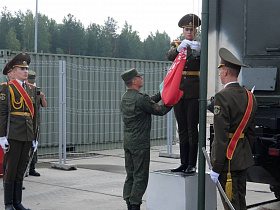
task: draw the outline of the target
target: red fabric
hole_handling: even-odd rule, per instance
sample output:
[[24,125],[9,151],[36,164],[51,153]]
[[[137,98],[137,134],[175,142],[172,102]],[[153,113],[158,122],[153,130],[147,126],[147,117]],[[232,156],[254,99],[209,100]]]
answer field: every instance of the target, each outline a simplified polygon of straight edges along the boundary
[[161,92],[162,102],[167,106],[171,106],[178,103],[183,94],[183,91],[179,89],[180,84],[181,82],[182,72],[184,68],[186,60],[186,56],[187,52],[185,47],[179,54],[178,54],[175,60],[169,70],[164,80],[160,86]]

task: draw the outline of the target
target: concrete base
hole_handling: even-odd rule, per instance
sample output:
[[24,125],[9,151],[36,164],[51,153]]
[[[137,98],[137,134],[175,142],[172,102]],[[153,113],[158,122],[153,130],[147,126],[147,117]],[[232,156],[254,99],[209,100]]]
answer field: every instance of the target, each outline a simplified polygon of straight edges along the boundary
[[65,164],[61,164],[57,163],[59,164],[53,163],[52,162],[51,167],[54,168],[64,170],[77,170],[77,165]]
[[[148,187],[146,192],[147,210],[192,210],[197,209],[198,185],[198,174],[192,175],[194,176],[189,176],[182,172],[175,173],[171,173],[170,170],[162,170],[160,171],[150,172],[149,179]],[[205,174],[205,210],[212,210],[217,208],[217,201],[216,186],[211,179],[209,174]]]

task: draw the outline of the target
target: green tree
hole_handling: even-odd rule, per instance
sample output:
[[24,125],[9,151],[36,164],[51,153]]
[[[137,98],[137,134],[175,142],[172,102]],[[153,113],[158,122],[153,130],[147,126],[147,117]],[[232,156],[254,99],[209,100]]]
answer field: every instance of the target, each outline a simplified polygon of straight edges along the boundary
[[113,18],[109,17],[108,18],[101,30],[100,39],[101,43],[102,41],[102,46],[103,46],[100,53],[100,56],[107,57],[117,57],[117,53],[116,55],[117,49],[117,36],[118,38],[117,30],[118,28],[117,23]]
[[144,57],[144,53],[143,44],[141,41],[137,31],[133,31],[132,28],[133,27],[126,22],[125,22],[124,26],[118,38],[118,53],[119,57],[124,58],[139,59],[143,59]]
[[89,25],[86,31],[87,41],[87,48],[86,55],[91,56],[100,56],[102,47],[103,47],[103,44],[100,37],[101,37],[101,32],[102,28],[100,25],[93,23]]
[[28,9],[24,17],[23,24],[23,49],[27,51],[34,51],[34,18],[33,13],[29,10]]
[[38,16],[38,29],[37,46],[37,51],[40,52],[50,52],[50,43],[51,35],[49,31],[50,25],[50,21],[47,16],[43,15],[39,13]]
[[11,13],[7,9],[7,7],[3,7],[3,11],[1,12],[0,27],[0,48],[2,49],[6,49],[7,47],[6,39],[5,38],[8,33],[10,29],[10,25],[12,17]]
[[77,21],[75,17],[73,15],[69,14],[68,14],[66,19],[65,16],[63,20],[63,24],[61,27],[60,36],[63,37],[63,43],[61,47],[65,53],[66,52],[68,53],[66,54],[79,55],[85,55],[86,51],[86,40],[85,31],[83,26],[79,20]]
[[149,60],[153,60],[166,61],[166,56],[165,58],[166,53],[170,48],[170,38],[167,34],[166,32],[160,33],[157,30],[155,35],[154,35],[151,33],[145,41],[144,39],[144,47],[145,55],[145,59]]
[[8,49],[16,51],[18,51],[22,48],[21,47],[19,40],[17,39],[15,29],[12,27],[8,33],[6,37],[6,41]]

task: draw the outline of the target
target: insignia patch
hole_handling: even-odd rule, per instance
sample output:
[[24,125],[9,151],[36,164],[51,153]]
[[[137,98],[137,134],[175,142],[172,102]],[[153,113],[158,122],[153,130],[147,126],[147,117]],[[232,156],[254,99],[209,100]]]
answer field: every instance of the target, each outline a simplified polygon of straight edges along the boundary
[[214,107],[214,115],[216,115],[220,114],[221,108],[220,106],[216,105]]
[[2,93],[0,95],[0,100],[4,101],[6,98],[6,94]]
[[153,106],[155,110],[160,110],[160,106],[158,104],[154,104]]

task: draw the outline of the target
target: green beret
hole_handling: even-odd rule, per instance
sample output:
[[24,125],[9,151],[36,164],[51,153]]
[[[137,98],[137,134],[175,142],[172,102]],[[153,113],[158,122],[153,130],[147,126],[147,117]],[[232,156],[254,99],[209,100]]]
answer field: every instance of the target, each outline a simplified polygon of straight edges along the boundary
[[219,68],[226,66],[235,69],[240,70],[242,66],[243,67],[247,67],[247,66],[237,59],[230,51],[225,48],[220,48],[219,51],[219,56],[221,57],[221,61],[218,67]]
[[144,75],[144,74],[140,72],[136,72],[138,71],[134,68],[127,70],[122,73],[121,74],[122,79],[126,82],[127,81],[131,80],[132,78]]
[[195,28],[200,26],[201,25],[201,21],[199,17],[197,15],[193,14],[188,14],[184,16],[183,16],[178,23],[178,26],[182,28],[189,28],[187,27]]
[[35,82],[36,76],[36,72],[35,72],[31,70],[29,70],[28,73],[28,82],[34,84]]

